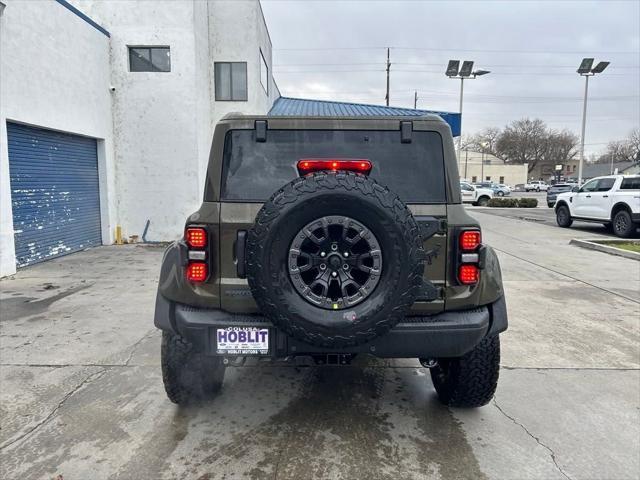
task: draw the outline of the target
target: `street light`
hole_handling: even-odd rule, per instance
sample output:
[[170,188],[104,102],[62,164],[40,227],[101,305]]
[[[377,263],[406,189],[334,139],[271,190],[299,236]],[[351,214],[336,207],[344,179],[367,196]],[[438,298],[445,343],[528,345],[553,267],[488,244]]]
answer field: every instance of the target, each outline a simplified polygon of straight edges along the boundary
[[580,156],[578,176],[578,185],[582,185],[582,177],[584,157],[585,134],[586,124],[588,89],[588,85],[589,77],[602,72],[606,69],[610,62],[606,61],[601,61],[593,68],[594,58],[583,58],[577,72],[580,75],[585,77],[585,85],[582,120],[581,141]]
[[473,71],[473,61],[463,61],[461,68],[459,60],[449,60],[445,74],[449,78],[461,80],[460,89],[460,104],[459,108],[460,118],[460,134],[458,138],[457,155],[459,160],[460,158],[462,134],[462,121],[463,99],[464,79],[475,79],[476,77],[485,75],[491,72],[487,70],[477,70]]

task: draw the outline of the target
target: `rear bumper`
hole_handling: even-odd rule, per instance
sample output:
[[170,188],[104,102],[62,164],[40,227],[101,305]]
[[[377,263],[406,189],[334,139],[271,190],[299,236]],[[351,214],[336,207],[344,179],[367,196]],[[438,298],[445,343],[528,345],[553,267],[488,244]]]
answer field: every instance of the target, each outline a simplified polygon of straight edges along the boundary
[[210,355],[216,355],[216,329],[230,327],[256,327],[269,329],[269,357],[280,358],[295,355],[338,353],[346,354],[366,353],[385,358],[433,358],[461,356],[472,349],[486,336],[496,335],[507,328],[507,318],[506,305],[503,297],[493,304],[470,310],[447,312],[431,316],[417,317],[407,317],[386,334],[368,343],[352,347],[337,349],[325,348],[309,345],[291,337],[276,327],[263,316],[232,314],[221,310],[203,309],[170,302],[158,293],[154,323],[156,327],[179,334],[195,345],[198,350]]

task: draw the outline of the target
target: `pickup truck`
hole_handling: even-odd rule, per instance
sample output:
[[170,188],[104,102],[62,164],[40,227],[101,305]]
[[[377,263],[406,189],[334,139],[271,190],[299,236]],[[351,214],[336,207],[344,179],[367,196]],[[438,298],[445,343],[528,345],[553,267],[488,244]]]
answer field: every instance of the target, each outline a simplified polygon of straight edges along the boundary
[[472,185],[466,182],[460,182],[461,193],[462,203],[470,203],[477,206],[486,206],[491,198],[495,195],[493,190],[489,188],[483,188]]
[[640,225],[640,175],[627,176],[623,175],[611,175],[592,179],[580,187],[575,187],[569,192],[561,193],[557,196],[555,209],[557,224],[561,227],[568,228],[576,220],[602,223],[616,235],[623,238],[632,237]]
[[547,191],[549,187],[549,186],[546,182],[542,181],[531,181],[527,183],[526,183],[524,188],[526,192],[532,191],[536,191],[538,192],[543,191]]

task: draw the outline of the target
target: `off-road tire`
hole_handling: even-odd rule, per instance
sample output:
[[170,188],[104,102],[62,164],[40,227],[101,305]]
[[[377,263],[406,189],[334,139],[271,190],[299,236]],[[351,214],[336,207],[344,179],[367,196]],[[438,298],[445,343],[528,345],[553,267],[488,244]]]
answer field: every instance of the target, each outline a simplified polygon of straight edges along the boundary
[[161,364],[164,387],[168,398],[174,403],[182,405],[195,401],[205,399],[219,391],[222,385],[226,368],[221,357],[211,357],[195,351],[192,344],[182,337],[163,330],[161,346]]
[[461,357],[446,359],[438,359],[438,365],[430,369],[432,381],[441,402],[445,405],[455,407],[476,408],[487,404],[492,398],[496,389],[499,375],[500,347],[499,335],[484,338],[474,349]]
[[573,220],[571,217],[569,208],[565,205],[562,205],[556,208],[556,221],[558,225],[563,228],[568,228],[572,226]]
[[[366,176],[350,172],[318,172],[292,181],[275,193],[261,208],[247,237],[247,278],[254,298],[261,312],[286,333],[308,344],[332,348],[347,347],[365,343],[388,332],[405,316],[422,289],[425,254],[419,228],[409,209],[393,192]],[[380,277],[377,285],[370,294],[359,303],[344,309],[324,309],[307,301],[292,285],[287,257],[292,239],[305,225],[319,218],[332,215],[339,215],[352,218],[369,229],[379,242],[383,260]]]
[[637,227],[637,225],[632,222],[632,218],[628,211],[624,210],[620,210],[614,215],[612,225],[613,223],[613,233],[617,236],[621,238],[627,238],[631,237],[634,233]]
[[477,206],[486,207],[490,199],[489,197],[485,196],[481,196],[476,203]]

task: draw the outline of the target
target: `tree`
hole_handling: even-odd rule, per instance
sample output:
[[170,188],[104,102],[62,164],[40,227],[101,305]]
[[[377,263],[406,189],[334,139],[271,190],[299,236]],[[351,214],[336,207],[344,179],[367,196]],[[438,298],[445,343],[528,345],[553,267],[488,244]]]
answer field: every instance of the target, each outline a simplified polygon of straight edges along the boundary
[[496,145],[501,133],[500,129],[493,127],[489,128],[486,128],[480,132],[468,137],[463,140],[463,149],[497,156]]
[[550,165],[563,164],[574,158],[577,154],[578,137],[573,133],[567,130],[557,131],[549,130],[547,133],[546,148],[544,151],[541,163]]
[[532,120],[527,118],[513,122],[506,127],[504,131],[498,134],[495,143],[495,155],[507,163],[518,164],[527,163],[529,174],[539,166],[548,165],[552,168],[557,164],[564,164],[576,156],[577,152],[576,147],[579,141],[575,134],[567,130],[559,131],[549,129],[543,120],[537,119]]
[[640,161],[640,129],[636,128],[630,132],[628,136],[622,140],[612,141],[607,145],[606,153],[598,158],[598,163],[619,162],[627,162]]
[[519,164],[528,163],[528,171],[531,172],[544,157],[545,150],[548,148],[547,143],[547,137],[548,137],[546,124],[541,120],[527,118],[513,122],[505,128],[503,132],[499,135],[496,144],[496,152],[498,157],[503,159],[506,163]]

